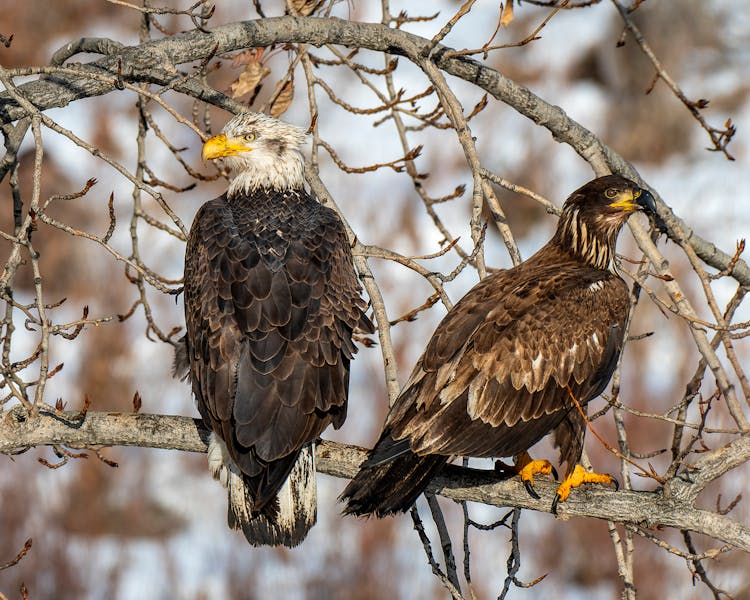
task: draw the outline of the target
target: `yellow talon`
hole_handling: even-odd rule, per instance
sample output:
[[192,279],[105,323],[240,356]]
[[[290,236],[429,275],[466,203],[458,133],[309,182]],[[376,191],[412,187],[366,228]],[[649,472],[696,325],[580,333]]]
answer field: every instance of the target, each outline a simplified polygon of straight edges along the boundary
[[601,474],[587,471],[580,465],[576,465],[572,474],[564,480],[558,488],[556,496],[552,506],[552,512],[557,515],[557,507],[559,503],[565,501],[569,496],[572,488],[577,487],[585,483],[598,483],[608,485],[614,485],[619,488],[617,481],[607,474]]
[[526,482],[527,481],[533,485],[534,481],[533,476],[536,474],[550,474],[552,471],[552,464],[547,460],[535,460],[527,462],[523,467],[519,468],[518,473],[520,476],[522,481]]
[[516,457],[515,470],[520,476],[528,493],[536,499],[541,498],[533,488],[535,474],[547,474],[554,473],[556,478],[556,473],[551,463],[546,460],[533,460],[528,453],[524,452]]

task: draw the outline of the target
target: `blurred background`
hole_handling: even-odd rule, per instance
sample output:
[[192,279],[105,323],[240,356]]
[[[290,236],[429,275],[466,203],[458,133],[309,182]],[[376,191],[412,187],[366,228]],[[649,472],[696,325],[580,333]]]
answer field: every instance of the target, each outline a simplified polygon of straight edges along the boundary
[[[101,453],[120,466],[114,469],[92,455],[50,470],[35,459],[60,462],[48,449],[35,449],[16,457],[0,456],[0,563],[11,559],[30,536],[35,542],[21,563],[0,573],[0,592],[15,599],[23,581],[31,598],[188,598],[283,598],[356,599],[448,597],[431,572],[408,515],[375,522],[341,517],[337,498],[346,481],[319,474],[319,522],[300,549],[255,549],[226,527],[226,491],[208,475],[205,456],[146,449],[107,448]],[[710,139],[661,81],[647,94],[655,72],[632,40],[617,48],[623,23],[610,2],[559,12],[529,45],[492,52],[485,62],[566,112],[626,158],[689,226],[730,253],[750,229],[750,14],[744,0],[648,0],[633,17],[664,66],[691,99],[709,98],[705,117],[719,128],[730,117],[739,130],[729,149],[736,161],[706,150]],[[133,395],[140,393],[143,412],[196,416],[188,385],[171,379],[172,346],[152,334],[141,306],[127,319],[85,329],[75,341],[53,339],[50,364],[65,363],[46,388],[46,402],[78,410],[87,394],[95,411],[133,411]],[[524,512],[520,525],[521,580],[548,576],[532,588],[512,590],[512,598],[618,598],[621,589],[607,523]],[[434,226],[407,175],[390,169],[346,175],[323,150],[319,156],[320,176],[360,240],[413,257],[438,252],[444,237]],[[486,108],[470,121],[482,166],[561,205],[567,194],[594,176],[587,164],[570,149],[508,107],[490,98]],[[0,33],[14,35],[10,48],[0,48],[4,68],[47,64],[57,48],[81,37],[107,37],[127,45],[138,44],[141,13],[114,2],[0,0]],[[48,300],[68,299],[51,313],[55,322],[74,321],[87,304],[92,318],[127,314],[140,296],[121,266],[97,244],[42,226],[35,235]],[[132,184],[99,159],[45,128],[41,197],[75,192],[94,176],[99,182],[83,199],[54,202],[48,213],[73,227],[102,235],[109,225],[108,197],[113,192],[117,223],[111,243],[127,256],[131,251]],[[625,349],[620,399],[628,407],[660,414],[679,402],[699,360],[685,323],[643,298],[631,333],[655,332]],[[429,196],[441,197],[466,184],[464,195],[435,207],[450,231],[470,253],[471,176],[454,132],[429,128],[409,132],[409,146],[425,145],[416,163]],[[135,93],[123,91],[47,111],[52,119],[134,171],[138,124]],[[393,124],[380,114],[354,116],[316,87],[319,133],[351,167],[391,161],[403,155]],[[367,446],[373,444],[388,406],[379,347],[361,348],[352,370],[349,416],[341,431],[327,431],[324,438]],[[703,598],[712,595],[706,587],[695,585],[685,561],[636,536],[635,573],[640,598]],[[159,188],[171,208],[188,226],[201,203],[225,190],[221,177],[178,193],[195,182],[155,135],[147,137],[150,176],[172,186]],[[501,529],[471,533],[473,586],[478,598],[497,597],[505,577],[509,533]],[[392,320],[423,304],[434,291],[420,275],[394,262],[370,259]],[[524,259],[548,240],[557,220],[529,198],[496,188]],[[439,302],[412,322],[395,324],[392,333],[400,380],[404,381],[445,309]],[[172,235],[139,223],[141,257],[152,270],[173,281],[181,278],[184,244]],[[479,47],[492,36],[500,16],[498,2],[478,2],[443,42],[456,49]],[[191,168],[211,177],[215,173],[200,161],[200,138],[161,109],[152,106],[154,120]],[[463,3],[443,0],[432,2],[391,2],[390,14],[439,15],[436,20],[403,24],[406,31],[431,38]],[[709,563],[713,582],[739,598],[750,598],[750,561],[735,551]],[[672,427],[662,421],[625,414],[631,448],[644,454],[670,447]],[[319,74],[352,107],[372,107],[378,99],[349,69],[318,66]],[[673,273],[703,318],[711,318],[697,278],[682,254],[661,239]],[[522,40],[549,14],[549,9],[518,1],[513,20],[494,43]],[[148,287],[147,300],[162,333],[183,325],[182,301]],[[358,21],[381,22],[380,3],[351,1],[333,4],[331,15]],[[218,1],[210,26],[258,17],[251,1]],[[296,91],[282,118],[307,128],[311,120],[303,74],[298,66]],[[719,492],[724,506],[748,485],[747,465],[707,492],[705,502],[713,509]],[[421,71],[402,58],[393,80],[410,97],[429,85]],[[207,78],[213,88],[230,91],[245,67],[226,58]],[[506,268],[512,264],[496,228],[487,228],[486,259],[489,268]],[[22,147],[19,178],[23,198],[30,198],[35,147],[29,138]],[[590,435],[586,447],[598,471],[618,472],[619,463]],[[38,341],[18,317],[13,351],[17,360],[30,354]],[[462,80],[447,80],[468,114],[484,93]],[[276,48],[265,61],[271,82],[281,78],[293,54]],[[153,37],[194,28],[186,16],[162,15]],[[33,273],[25,265],[15,279],[15,300],[33,302]],[[478,280],[470,267],[445,288],[454,302]],[[0,186],[0,230],[13,232],[9,186]],[[454,541],[460,549],[461,506],[442,500]],[[452,252],[423,263],[431,270],[449,273],[461,260]],[[735,291],[736,283],[724,277],[711,284],[722,308]],[[193,101],[170,91],[163,99],[190,120]],[[488,523],[506,511],[471,505],[472,518]],[[598,430],[614,445],[617,438],[610,414],[596,422]],[[618,248],[626,257],[641,258],[626,230]],[[382,69],[383,56],[362,50],[355,60]],[[282,2],[261,2],[267,16],[284,14]],[[716,409],[712,427],[730,427],[730,419]],[[215,132],[231,115],[212,108]],[[741,501],[732,517],[747,523],[750,511]],[[145,209],[165,220],[156,203],[144,196]],[[740,359],[748,361],[748,341],[736,341]],[[649,458],[658,472],[669,464],[666,456]],[[634,486],[652,490],[655,482],[634,478]],[[748,307],[741,307],[736,321],[750,320]],[[270,82],[256,100],[261,104],[274,87]],[[163,1],[162,5],[187,8],[188,3]],[[721,435],[705,436],[708,443],[721,443]],[[325,49],[310,49],[317,56],[331,57]],[[436,100],[417,100],[424,111]],[[11,246],[3,240],[0,250],[5,258]],[[676,533],[658,532],[677,544]],[[705,396],[715,391],[707,376]],[[551,454],[549,443],[534,453]],[[73,61],[96,60],[83,54]]]

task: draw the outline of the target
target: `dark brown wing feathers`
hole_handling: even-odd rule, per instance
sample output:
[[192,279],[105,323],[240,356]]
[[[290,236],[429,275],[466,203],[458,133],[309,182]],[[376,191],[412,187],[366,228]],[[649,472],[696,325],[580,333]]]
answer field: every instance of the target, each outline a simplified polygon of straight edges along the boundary
[[568,385],[582,405],[600,393],[609,379],[621,345],[628,305],[627,289],[623,281],[613,273],[567,264],[541,253],[514,269],[488,276],[457,303],[437,329],[385,425],[396,439],[409,438],[412,451],[421,454],[503,456],[525,450],[558,424],[572,405],[567,390]]
[[223,439],[233,460],[245,474],[253,478],[257,511],[270,501],[284,482],[302,446],[316,439],[330,423],[340,427],[346,412],[349,364],[355,349],[350,337],[354,328],[373,329],[366,316],[344,229],[334,212],[318,204],[303,191],[274,192],[257,191],[251,199],[240,195],[229,201],[223,196],[204,204],[197,215],[187,245],[185,273],[185,293],[188,351],[192,354],[191,380],[200,414]]
[[[451,456],[500,457],[520,454],[554,429],[562,460],[570,473],[580,457],[585,423],[569,398],[567,386],[583,406],[603,390],[610,378],[620,351],[629,302],[626,284],[614,273],[584,266],[548,245],[516,268],[488,276],[465,295],[442,320],[387,418],[384,431],[357,477],[347,487],[342,496],[347,500],[346,513],[382,515],[409,508],[429,480],[427,473],[434,473]],[[407,471],[412,475],[408,483],[395,484],[394,477],[403,482]],[[392,486],[391,498],[383,494],[384,487]]]

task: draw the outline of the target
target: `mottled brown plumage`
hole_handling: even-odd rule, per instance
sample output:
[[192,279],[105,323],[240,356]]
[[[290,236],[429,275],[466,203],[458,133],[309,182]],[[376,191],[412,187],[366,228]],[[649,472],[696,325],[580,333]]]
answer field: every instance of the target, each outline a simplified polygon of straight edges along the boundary
[[601,393],[608,383],[621,350],[629,304],[628,289],[613,267],[615,243],[619,230],[633,210],[653,205],[653,198],[630,181],[613,175],[591,181],[568,197],[554,238],[533,256],[516,267],[490,275],[468,292],[441,321],[386,419],[382,435],[359,472],[343,493],[347,513],[384,515],[408,509],[436,473],[452,456],[497,457],[519,455],[552,431],[569,476],[581,455],[585,423],[570,399],[568,387],[582,406]]
[[[304,191],[298,146],[303,138],[297,128],[261,115],[243,114],[230,121],[222,135],[206,143],[208,158],[231,156],[234,177],[229,192],[204,204],[196,215],[187,243],[185,266],[186,349],[193,392],[201,416],[216,435],[209,450],[209,462],[215,475],[229,486],[229,525],[242,529],[251,544],[297,545],[314,521],[315,506],[297,509],[303,498],[286,500],[294,514],[280,517],[278,495],[297,462],[307,462],[294,477],[308,480],[290,483],[301,487],[292,494],[309,494],[314,504],[314,467],[311,456],[299,455],[331,423],[338,429],[346,417],[350,360],[356,351],[351,334],[356,327],[370,331],[344,227],[334,211],[319,204]],[[278,172],[269,177],[266,156]]]

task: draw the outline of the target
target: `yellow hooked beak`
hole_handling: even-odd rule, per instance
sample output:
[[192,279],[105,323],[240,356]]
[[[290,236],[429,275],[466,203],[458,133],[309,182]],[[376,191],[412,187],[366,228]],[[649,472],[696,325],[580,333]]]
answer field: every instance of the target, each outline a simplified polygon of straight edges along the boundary
[[635,201],[641,194],[643,190],[638,189],[634,190],[624,190],[616,197],[615,201],[609,204],[610,207],[621,209],[625,211],[631,211],[638,210],[641,206]]
[[235,155],[253,150],[238,139],[227,139],[226,134],[220,134],[207,140],[203,146],[202,151],[202,157],[204,161]]

